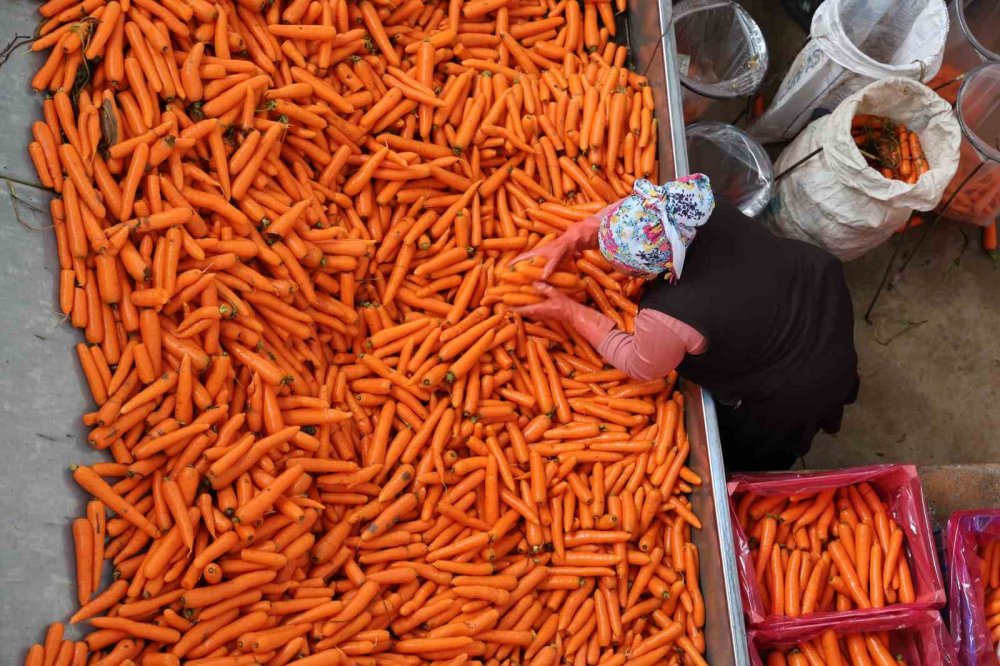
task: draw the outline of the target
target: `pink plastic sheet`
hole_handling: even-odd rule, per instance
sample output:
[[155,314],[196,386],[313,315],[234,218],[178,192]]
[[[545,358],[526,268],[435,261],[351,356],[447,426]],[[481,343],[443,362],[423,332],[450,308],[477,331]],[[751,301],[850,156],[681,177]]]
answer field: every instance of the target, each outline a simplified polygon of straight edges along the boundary
[[962,666],[996,666],[1000,661],[1000,648],[994,647],[986,620],[984,608],[985,588],[981,560],[977,553],[979,547],[993,541],[1000,540],[1000,510],[978,510],[974,511],[960,511],[953,514],[947,523],[946,544],[948,561],[950,625],[953,638],[958,651]]
[[[878,465],[874,466],[816,472],[791,472],[735,474],[729,478],[728,491],[744,611],[750,626],[758,628],[768,625],[796,624],[804,620],[822,622],[857,616],[870,617],[906,610],[924,610],[942,607],[947,599],[934,546],[933,534],[920,481],[915,467],[911,465]],[[911,604],[895,604],[878,609],[812,613],[798,618],[768,615],[757,587],[748,539],[736,519],[734,496],[749,492],[764,496],[788,495],[807,492],[811,493],[855,484],[867,480],[887,507],[889,514],[905,533],[904,550],[913,578],[916,600]]]
[[938,611],[909,609],[894,614],[877,617],[855,617],[829,623],[798,623],[779,630],[763,630],[749,632],[751,666],[763,666],[766,653],[771,648],[786,649],[791,648],[801,642],[817,638],[830,628],[839,636],[854,633],[890,631],[890,648],[894,656],[900,656],[908,666],[959,666],[958,656]]

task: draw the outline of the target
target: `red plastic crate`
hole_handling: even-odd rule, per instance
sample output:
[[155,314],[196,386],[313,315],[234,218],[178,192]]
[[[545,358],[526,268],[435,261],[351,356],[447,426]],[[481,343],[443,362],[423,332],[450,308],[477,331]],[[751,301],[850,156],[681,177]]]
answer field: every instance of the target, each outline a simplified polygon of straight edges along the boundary
[[[946,597],[921,484],[915,467],[908,465],[880,465],[875,466],[826,471],[737,474],[731,476],[728,485],[731,515],[744,609],[749,625],[758,628],[774,624],[825,621],[834,621],[848,614],[872,617],[907,610],[924,610],[944,607]],[[830,611],[813,613],[797,618],[769,615],[764,606],[756,581],[748,539],[736,518],[734,496],[749,492],[764,496],[776,496],[833,489],[862,482],[868,482],[886,505],[890,515],[905,533],[904,552],[912,574],[916,599],[912,604],[895,604],[875,609],[859,609],[843,612]]]
[[959,661],[954,647],[938,611],[921,611],[913,609],[879,617],[856,617],[832,622],[818,623],[802,622],[776,630],[751,631],[749,636],[751,666],[764,666],[766,653],[769,648],[788,649],[801,642],[819,638],[826,630],[831,629],[840,637],[847,634],[886,631],[890,632],[890,649],[894,656],[900,656],[908,666],[958,666]]
[[950,628],[962,666],[996,666],[1000,661],[1000,646],[994,645],[984,608],[985,592],[984,578],[989,576],[991,572],[984,572],[977,549],[987,543],[1000,540],[1000,510],[957,511],[948,521],[946,543],[948,562]]

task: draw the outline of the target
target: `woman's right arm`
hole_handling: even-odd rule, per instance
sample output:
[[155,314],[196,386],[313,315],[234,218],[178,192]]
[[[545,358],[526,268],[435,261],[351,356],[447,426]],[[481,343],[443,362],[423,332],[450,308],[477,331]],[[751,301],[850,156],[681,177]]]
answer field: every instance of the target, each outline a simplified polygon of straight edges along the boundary
[[546,244],[534,248],[516,257],[512,263],[523,261],[537,257],[543,257],[546,263],[543,268],[543,277],[547,278],[551,274],[562,259],[566,256],[579,251],[597,246],[597,237],[602,213],[590,216],[572,225],[561,235],[555,238]]

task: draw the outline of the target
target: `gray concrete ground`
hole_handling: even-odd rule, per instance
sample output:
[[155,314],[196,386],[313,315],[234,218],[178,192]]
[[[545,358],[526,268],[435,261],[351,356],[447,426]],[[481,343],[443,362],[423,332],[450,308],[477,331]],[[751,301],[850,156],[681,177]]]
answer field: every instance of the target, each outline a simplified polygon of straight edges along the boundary
[[[1000,461],[1000,264],[982,251],[979,229],[945,223],[931,235],[896,286],[884,293],[874,311],[872,326],[862,318],[893,249],[888,244],[845,266],[855,305],[855,337],[860,359],[861,389],[858,402],[847,410],[842,431],[835,437],[819,436],[806,460],[809,467],[836,467],[879,462],[905,462],[917,464],[987,463]],[[908,246],[912,248],[923,229],[917,228],[908,233]]]

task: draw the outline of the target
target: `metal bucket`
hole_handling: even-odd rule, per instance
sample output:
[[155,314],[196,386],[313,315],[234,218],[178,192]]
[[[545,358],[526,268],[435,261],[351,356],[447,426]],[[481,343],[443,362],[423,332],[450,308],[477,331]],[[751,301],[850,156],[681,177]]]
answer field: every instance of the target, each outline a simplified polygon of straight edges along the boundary
[[986,62],[967,73],[957,96],[956,111],[962,134],[961,154],[958,170],[946,189],[942,200],[947,207],[944,211],[945,217],[980,226],[989,226],[1000,214],[1000,62]]
[[[721,447],[713,400],[709,392],[689,382],[684,382],[681,388],[685,397],[685,422],[691,443],[690,465],[706,482],[691,493],[693,508],[702,519],[705,527],[692,533],[692,539],[700,551],[702,571],[714,573],[714,584],[706,577],[702,587],[709,621],[705,628],[706,651],[705,658],[711,664],[734,666],[749,666],[750,662],[736,563]],[[676,50],[671,23],[671,5],[669,0],[644,0],[629,4],[627,19],[627,38],[633,60],[640,72],[645,70],[653,92],[656,116],[664,131],[660,131],[659,158],[662,178],[669,179],[691,173],[688,163],[681,106],[681,88],[677,74]]]
[[764,210],[771,198],[774,185],[773,163],[760,143],[735,126],[717,122],[701,122],[689,126],[686,131],[689,167],[692,172],[700,172],[709,176],[713,191],[727,200],[748,216],[755,217]]
[[949,30],[941,69],[928,85],[950,102],[955,103],[963,75],[984,62],[1000,62],[1000,3],[995,0],[954,0],[949,7]]
[[744,8],[731,0],[683,0],[674,6],[673,23],[677,42],[679,75],[683,89],[684,123],[691,123],[702,117],[714,101],[752,96],[763,82],[768,66],[768,51],[764,37],[758,25]]

